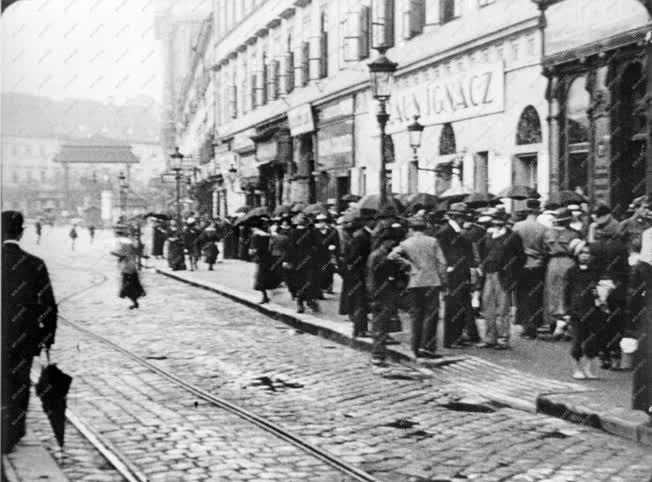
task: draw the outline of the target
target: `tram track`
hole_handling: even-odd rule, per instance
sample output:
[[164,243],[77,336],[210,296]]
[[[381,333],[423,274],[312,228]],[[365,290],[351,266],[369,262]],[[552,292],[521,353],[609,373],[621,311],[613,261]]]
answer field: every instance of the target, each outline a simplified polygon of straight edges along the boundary
[[[178,386],[211,405],[238,417],[309,455],[351,480],[374,482],[379,480],[372,475],[352,465],[341,458],[328,452],[261,416],[231,402],[206,391],[199,387],[185,381],[173,373],[157,366],[137,354],[59,314],[59,321],[78,332],[99,342]],[[124,479],[130,482],[145,482],[149,480],[146,474],[139,468],[137,463],[131,460],[125,455],[105,437],[93,429],[92,425],[79,414],[69,409],[66,414],[67,419],[98,452],[102,454],[105,458]],[[106,283],[110,278],[103,273],[78,266],[57,262],[55,264],[65,269],[90,273],[93,277],[90,283],[83,288],[67,294],[60,298],[59,305],[70,302],[81,295]]]

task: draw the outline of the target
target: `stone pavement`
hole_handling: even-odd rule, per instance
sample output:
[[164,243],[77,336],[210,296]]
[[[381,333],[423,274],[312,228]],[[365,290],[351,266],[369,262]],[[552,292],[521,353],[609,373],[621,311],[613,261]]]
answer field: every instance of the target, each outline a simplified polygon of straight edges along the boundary
[[[603,379],[596,381],[576,382],[569,377],[571,361],[568,344],[525,340],[519,337],[514,326],[511,351],[480,350],[473,348],[462,350],[447,350],[440,346],[440,353],[445,355],[440,364],[462,359],[447,371],[461,379],[470,387],[478,389],[494,400],[522,409],[538,411],[588,424],[637,441],[652,444],[652,430],[646,415],[629,409],[629,394],[631,390],[631,373],[601,371]],[[160,260],[150,260],[160,273],[221,293],[309,332],[319,334],[360,349],[369,349],[370,342],[351,339],[351,326],[347,319],[337,314],[339,277],[335,277],[335,294],[320,302],[320,313],[297,315],[294,310],[294,303],[284,287],[271,291],[272,305],[258,305],[259,293],[252,290],[255,265],[237,260],[225,260],[216,266],[215,271],[200,270],[171,272]],[[409,360],[409,332],[394,334],[403,343],[391,347],[396,360]],[[564,367],[560,378],[559,364]],[[405,319],[402,326],[409,326]],[[441,325],[438,332],[443,333]]]
[[[59,299],[106,274],[110,280],[62,303],[62,314],[201,388],[257,413],[383,480],[405,482],[478,480],[483,482],[504,481],[648,481],[652,472],[652,453],[639,445],[594,429],[496,403],[456,383],[461,376],[448,371],[454,367],[469,372],[482,371],[462,361],[423,371],[405,364],[393,363],[390,369],[377,371],[371,368],[368,355],[322,338],[310,336],[236,302],[148,272],[142,277],[148,293],[139,310],[127,311],[128,302],[116,298],[118,278],[113,258],[91,250],[74,255],[44,246],[31,250],[47,259]],[[58,335],[54,357],[76,378],[72,385],[81,392],[70,405],[77,415],[98,423],[102,433],[115,440],[141,435],[137,443],[122,441],[124,451],[153,446],[146,456],[143,470],[177,462],[167,445],[156,447],[158,432],[173,428],[182,443],[193,437],[193,422],[183,422],[184,415],[200,413],[209,421],[218,416],[171,386],[161,394],[151,376],[78,334],[64,327]],[[199,443],[178,448],[188,454],[203,456]],[[122,428],[124,424],[120,417],[133,418],[128,435]],[[168,423],[164,416],[170,406],[177,408]],[[220,462],[220,447],[208,458]],[[170,480],[187,480],[188,469],[182,469],[182,476]],[[222,439],[239,444],[228,433]],[[281,460],[282,454],[276,452],[268,458]],[[192,468],[203,468],[191,457]],[[217,432],[229,431],[230,421]],[[476,384],[492,382],[478,377]],[[204,429],[214,430],[214,425],[205,423]],[[309,478],[319,480],[319,473]]]

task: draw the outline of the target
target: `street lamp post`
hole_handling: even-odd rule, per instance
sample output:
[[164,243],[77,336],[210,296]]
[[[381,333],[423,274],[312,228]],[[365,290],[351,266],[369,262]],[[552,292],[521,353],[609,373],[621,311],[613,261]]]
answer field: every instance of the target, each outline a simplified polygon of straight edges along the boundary
[[127,180],[125,174],[121,171],[118,176],[119,182],[120,206],[120,214],[121,220],[123,223],[126,217],[127,201],[128,185]]
[[385,146],[385,131],[389,116],[386,108],[386,104],[391,96],[391,91],[394,74],[397,68],[397,64],[391,61],[386,57],[385,53],[387,49],[382,47],[377,49],[379,53],[378,57],[372,62],[368,64],[370,73],[370,83],[372,95],[378,102],[378,108],[376,116],[380,130],[380,166],[379,170],[380,184],[379,189],[380,207],[385,206],[387,202],[387,198]]
[[175,173],[176,191],[176,214],[177,234],[180,235],[181,231],[181,185],[183,165],[183,160],[184,156],[180,153],[178,145],[170,156],[172,160],[171,169]]
[[419,115],[415,115],[412,123],[407,126],[410,145],[413,151],[413,173],[412,178],[414,179],[411,183],[410,189],[417,193],[418,190],[418,177],[419,165],[418,150],[421,146],[422,136],[424,126],[418,122]]

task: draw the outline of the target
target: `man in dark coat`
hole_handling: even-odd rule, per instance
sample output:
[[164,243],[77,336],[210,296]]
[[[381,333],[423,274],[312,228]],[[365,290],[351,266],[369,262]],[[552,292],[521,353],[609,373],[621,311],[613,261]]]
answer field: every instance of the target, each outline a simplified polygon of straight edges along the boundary
[[327,225],[328,215],[320,214],[315,217],[315,226],[314,233],[316,248],[316,273],[318,280],[318,288],[320,292],[319,298],[322,299],[324,291],[332,293],[334,268],[335,268],[334,260],[336,260],[339,250],[339,235],[336,229]]
[[162,221],[157,220],[154,225],[153,229],[152,250],[151,254],[154,258],[159,259],[163,257],[163,249],[166,238],[166,230],[164,225]]
[[316,280],[316,273],[315,240],[313,230],[306,215],[301,213],[294,218],[295,229],[292,232],[290,242],[290,250],[286,267],[290,271],[291,281],[294,288],[297,302],[297,312],[302,313],[305,311],[304,302],[315,312],[319,311],[319,307],[315,300],[318,297],[319,291]]
[[28,408],[30,389],[30,373],[33,357],[38,355],[42,345],[49,349],[54,342],[57,323],[57,308],[46,265],[42,260],[22,250],[18,243],[23,233],[23,215],[15,211],[3,211],[2,216],[2,408],[2,452],[6,453],[12,450],[15,445],[25,434],[25,416]]
[[200,255],[200,249],[197,245],[196,241],[200,234],[200,232],[196,226],[196,220],[193,218],[188,218],[186,226],[184,227],[182,236],[184,247],[189,257],[190,265],[192,271],[198,269],[198,262]]
[[445,299],[445,317],[444,348],[462,348],[463,331],[467,321],[468,317],[472,315],[471,298],[471,268],[475,266],[473,247],[471,243],[465,236],[462,229],[465,219],[467,207],[464,203],[453,203],[450,207],[448,213],[448,222],[439,231],[436,237],[446,258],[447,270],[447,279],[448,293]]
[[366,272],[368,259],[371,252],[372,238],[372,233],[376,223],[376,219],[370,215],[363,218],[363,227],[355,232],[345,253],[343,259],[346,267],[346,271],[349,275],[350,286],[345,294],[343,289],[342,296],[347,296],[349,303],[349,310],[353,323],[353,337],[368,336],[368,303],[366,281]]

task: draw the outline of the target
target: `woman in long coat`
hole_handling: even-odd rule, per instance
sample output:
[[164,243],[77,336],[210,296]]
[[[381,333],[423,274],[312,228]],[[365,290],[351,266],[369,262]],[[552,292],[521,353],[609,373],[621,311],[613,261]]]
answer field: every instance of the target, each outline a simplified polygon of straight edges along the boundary
[[138,250],[136,246],[128,236],[128,229],[119,227],[115,229],[118,236],[118,246],[116,250],[111,253],[118,258],[118,264],[121,274],[121,282],[119,294],[119,298],[127,298],[131,300],[133,304],[128,309],[134,309],[139,308],[138,299],[146,295],[145,291],[139,279],[137,259],[138,259]]
[[154,225],[153,230],[152,249],[151,253],[153,257],[158,259],[163,256],[163,249],[166,238],[166,231],[162,221],[157,220]]
[[270,301],[266,290],[275,289],[280,284],[280,280],[272,267],[273,262],[270,247],[270,242],[271,236],[267,229],[267,224],[269,220],[266,217],[251,221],[251,238],[250,242],[249,255],[256,264],[256,271],[254,285],[254,289],[262,292],[262,298],[259,304],[264,304]]
[[211,222],[207,228],[198,236],[196,242],[204,256],[205,262],[209,266],[208,270],[213,270],[213,267],[217,260],[219,253],[218,244],[219,238],[217,230],[214,222]]
[[350,293],[353,292],[353,287],[355,280],[351,273],[347,269],[347,265],[345,261],[354,232],[359,228],[359,223],[354,211],[349,211],[342,217],[340,226],[337,228],[340,236],[340,248],[338,254],[338,271],[342,281],[338,313],[341,315],[353,315],[350,298]]
[[281,217],[279,225],[275,232],[271,234],[270,248],[272,259],[272,267],[279,279],[284,281],[293,299],[296,297],[296,290],[293,282],[293,278],[290,274],[289,270],[285,269],[289,259],[289,253],[291,250],[291,244],[292,229],[289,217]]
[[566,282],[566,275],[569,269],[576,264],[570,249],[570,244],[572,240],[581,238],[581,234],[570,227],[572,216],[570,211],[564,207],[556,211],[553,227],[545,232],[544,242],[549,258],[545,277],[544,292],[544,320],[551,330],[555,330],[555,335],[560,337],[563,333],[563,327],[567,322],[565,318],[568,314],[564,295]]
[[312,229],[309,225],[309,221],[306,215],[301,213],[296,216],[293,220],[295,227],[292,234],[290,244],[291,248],[288,261],[293,284],[296,290],[297,312],[302,313],[305,311],[304,302],[315,312],[320,309],[315,301],[319,294],[318,285],[317,283],[318,279],[315,272],[315,242]]

